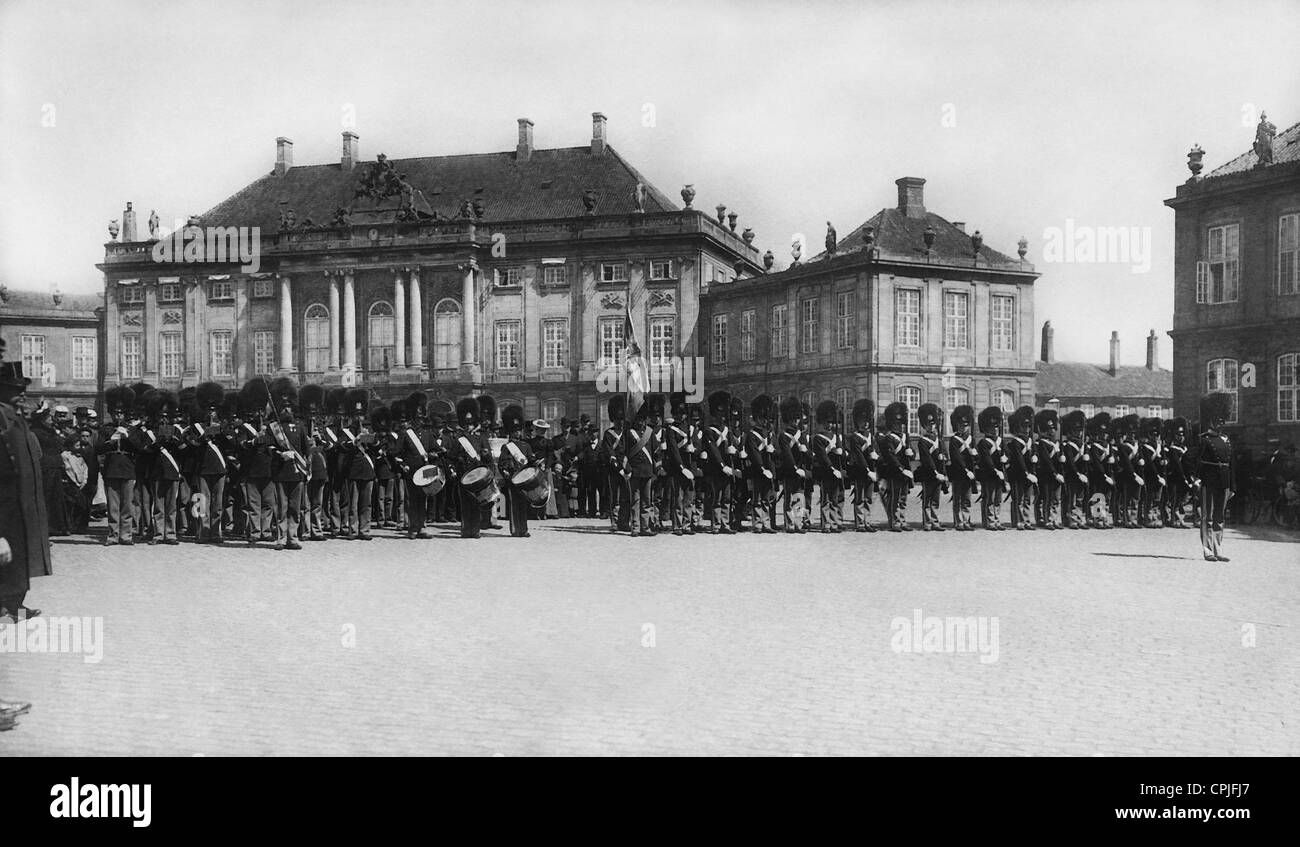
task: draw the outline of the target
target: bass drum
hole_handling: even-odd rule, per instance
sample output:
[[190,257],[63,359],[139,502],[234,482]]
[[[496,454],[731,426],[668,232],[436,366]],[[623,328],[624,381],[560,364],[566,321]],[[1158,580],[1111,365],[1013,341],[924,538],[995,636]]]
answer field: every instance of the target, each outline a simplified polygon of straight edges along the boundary
[[445,487],[446,481],[444,473],[439,465],[429,464],[417,468],[412,475],[412,482],[423,490],[426,495],[431,496],[436,495]]
[[497,493],[491,472],[487,467],[477,467],[464,474],[461,478],[461,485],[478,503],[485,504],[491,502],[495,497]]
[[514,475],[511,479],[511,484],[533,505],[540,505],[546,502],[550,493],[544,477],[536,468],[525,468]]

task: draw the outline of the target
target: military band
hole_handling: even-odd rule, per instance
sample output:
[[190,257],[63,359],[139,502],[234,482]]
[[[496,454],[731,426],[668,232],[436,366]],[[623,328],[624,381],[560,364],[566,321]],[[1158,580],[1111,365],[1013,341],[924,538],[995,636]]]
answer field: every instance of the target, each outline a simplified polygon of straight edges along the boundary
[[[632,536],[787,532],[912,531],[906,508],[914,492],[924,531],[973,531],[976,503],[984,530],[1200,527],[1206,559],[1221,558],[1223,509],[1235,481],[1231,446],[1222,430],[1224,396],[1206,397],[1201,432],[1180,417],[1170,420],[1020,407],[1005,416],[999,407],[959,406],[947,414],[936,404],[889,403],[878,420],[874,402],[864,397],[846,409],[827,399],[812,410],[795,398],[760,395],[749,401],[719,390],[691,404],[684,394],[648,394],[630,411],[626,395],[611,395],[605,407],[610,426],[599,433],[588,416],[563,420],[557,433],[513,403],[499,415],[491,395],[465,397],[454,405],[419,391],[386,405],[367,389],[299,385],[291,378],[257,378],[232,392],[211,381],[174,393],[141,383],[105,391],[106,420],[84,454],[103,484],[108,508],[107,545],[241,542],[299,551],[304,541],[373,539],[376,530],[390,529],[410,540],[428,540],[433,523],[456,522],[464,539],[502,528],[493,519],[499,504],[511,536],[530,537],[530,521],[569,516],[606,520],[611,531]],[[88,408],[50,419],[53,434],[86,425]],[[878,495],[883,521],[872,513]]]

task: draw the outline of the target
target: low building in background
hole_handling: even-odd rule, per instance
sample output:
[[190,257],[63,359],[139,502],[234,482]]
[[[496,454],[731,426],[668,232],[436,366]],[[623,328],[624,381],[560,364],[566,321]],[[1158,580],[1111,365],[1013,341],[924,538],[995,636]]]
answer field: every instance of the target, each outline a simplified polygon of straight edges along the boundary
[[0,335],[6,342],[6,360],[22,362],[24,374],[33,381],[27,392],[32,405],[44,401],[57,405],[97,407],[101,370],[103,299],[101,295],[65,295],[55,291],[13,290],[0,284]]
[[1111,333],[1109,363],[1105,365],[1081,362],[1059,362],[1054,357],[1054,330],[1048,320],[1043,326],[1039,360],[1037,364],[1037,385],[1034,405],[1039,408],[1053,408],[1062,413],[1080,409],[1089,417],[1103,411],[1115,417],[1135,413],[1145,417],[1173,418],[1173,372],[1158,367],[1158,340],[1153,329],[1146,339],[1146,360],[1144,366],[1126,366],[1121,363],[1118,332]]

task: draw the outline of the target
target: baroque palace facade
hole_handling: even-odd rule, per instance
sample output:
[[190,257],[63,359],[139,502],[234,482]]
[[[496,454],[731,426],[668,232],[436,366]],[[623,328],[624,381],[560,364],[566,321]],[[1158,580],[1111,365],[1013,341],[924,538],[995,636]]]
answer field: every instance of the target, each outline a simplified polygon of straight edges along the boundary
[[339,163],[294,167],[291,140],[280,138],[273,170],[188,224],[190,234],[226,239],[236,227],[260,227],[259,262],[177,261],[158,263],[157,216],[150,214],[148,238],[139,238],[131,203],[105,247],[105,383],[144,381],[173,390],[210,379],[235,388],[259,374],[293,374],[302,382],[359,385],[388,400],[418,389],[446,400],[481,391],[523,406],[527,415],[553,420],[586,412],[598,420],[604,403],[596,388],[600,367],[623,356],[628,319],[651,360],[695,356],[700,297],[711,285],[762,273],[752,235],[692,208],[693,187],[684,187],[680,209],[606,143],[606,117],[596,112],[589,146],[534,150],[532,121],[519,119],[517,148],[509,152],[361,162],[356,134],[345,131]]
[[979,232],[967,233],[964,222],[952,222],[926,209],[923,178],[898,178],[898,206],[882,210],[840,240],[829,230],[826,252],[783,271],[712,286],[702,299],[709,332],[708,387],[726,387],[748,399],[762,391],[779,397],[795,395],[812,407],[822,399],[833,399],[848,411],[857,398],[871,398],[880,414],[889,402],[905,401],[912,413],[908,429],[918,433],[915,411],[921,403],[935,402],[947,413],[960,404],[1009,408],[1034,403],[1036,371],[1033,284],[1038,275],[1024,258],[1028,243],[1022,238],[1016,260],[985,245]]

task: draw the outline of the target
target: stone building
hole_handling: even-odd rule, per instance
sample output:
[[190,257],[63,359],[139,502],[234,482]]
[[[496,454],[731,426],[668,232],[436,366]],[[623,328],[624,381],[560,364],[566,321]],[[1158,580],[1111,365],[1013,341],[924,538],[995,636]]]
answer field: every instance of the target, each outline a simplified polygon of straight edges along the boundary
[[1260,449],[1274,442],[1300,442],[1300,412],[1298,406],[1300,351],[1300,123],[1278,133],[1262,114],[1252,149],[1202,176],[1204,151],[1194,146],[1187,156],[1192,176],[1164,203],[1175,212],[1175,279],[1173,343],[1175,411],[1194,420],[1198,415],[1198,398],[1206,392],[1223,391],[1233,395],[1234,425],[1242,444]]
[[[302,382],[361,385],[387,400],[418,389],[453,400],[467,393],[491,392],[501,403],[520,402],[529,416],[556,419],[603,408],[596,385],[604,361],[621,360],[628,317],[639,340],[655,357],[694,356],[700,291],[710,283],[761,271],[751,237],[691,207],[694,188],[681,189],[686,208],[679,208],[608,144],[605,115],[594,113],[591,141],[582,147],[535,149],[532,121],[519,119],[517,147],[509,152],[362,161],[357,134],[344,131],[339,162],[295,167],[290,139],[277,139],[275,168],[187,225],[209,248],[202,256],[177,242],[170,264],[154,261],[161,242],[139,235],[131,203],[121,223],[122,239],[105,244],[108,341],[107,382],[142,380],[173,388],[212,379],[233,387],[258,374],[294,373]],[[213,261],[236,227],[260,227],[259,262]]]
[[1122,365],[1119,332],[1112,332],[1110,340],[1110,356],[1108,365],[1056,361],[1054,354],[1054,330],[1048,320],[1043,326],[1034,405],[1038,408],[1055,408],[1062,414],[1078,409],[1090,416],[1103,411],[1115,417],[1135,413],[1144,417],[1173,418],[1173,373],[1158,366],[1158,341],[1154,329],[1147,336],[1145,366]]
[[33,406],[43,400],[55,404],[96,406],[101,371],[103,300],[100,295],[66,295],[61,293],[12,290],[0,284],[0,335],[6,342],[6,360],[22,362],[24,374],[33,381],[27,392]]
[[905,177],[897,180],[897,207],[884,208],[820,255],[782,271],[711,286],[702,301],[709,334],[707,389],[726,387],[748,399],[762,391],[777,396],[796,395],[813,406],[822,399],[833,399],[848,409],[857,398],[872,397],[880,411],[893,400],[903,400],[913,412],[923,402],[935,402],[947,411],[959,404],[1016,406],[1033,402],[1035,390],[1033,284],[1038,275],[1024,258],[1028,243],[1021,239],[1018,260],[985,245],[979,231],[967,232],[965,222],[952,222],[925,208],[924,179]]

